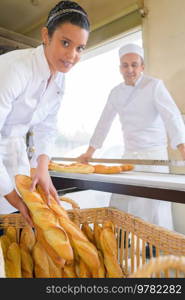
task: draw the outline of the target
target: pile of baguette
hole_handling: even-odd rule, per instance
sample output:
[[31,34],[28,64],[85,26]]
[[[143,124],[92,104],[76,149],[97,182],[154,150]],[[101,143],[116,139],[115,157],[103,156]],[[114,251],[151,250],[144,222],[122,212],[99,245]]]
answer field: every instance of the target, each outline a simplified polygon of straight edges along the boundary
[[117,165],[113,165],[95,164],[96,165],[78,163],[66,164],[62,164],[51,161],[50,160],[49,166],[49,170],[52,171],[62,172],[71,173],[92,174],[90,173],[105,174],[116,174],[121,173],[126,171],[130,171],[134,169],[134,166],[130,164]]
[[118,255],[117,242],[114,233],[114,226],[110,221],[106,221],[102,226],[96,224],[92,227],[86,222],[79,226],[74,223],[69,217],[66,210],[51,197],[49,206],[44,200],[43,190],[38,186],[34,192],[30,192],[31,178],[23,175],[16,175],[16,185],[18,190],[29,210],[33,221],[34,227],[26,226],[22,228],[19,234],[17,234],[17,229],[11,226],[7,227],[0,239],[3,251],[6,277],[13,278],[94,278],[119,278],[126,277],[118,262]]

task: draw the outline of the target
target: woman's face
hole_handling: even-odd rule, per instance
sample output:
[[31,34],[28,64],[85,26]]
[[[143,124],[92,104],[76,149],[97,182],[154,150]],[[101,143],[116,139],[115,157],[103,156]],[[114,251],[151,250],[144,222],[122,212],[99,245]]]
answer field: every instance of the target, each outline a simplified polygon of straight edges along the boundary
[[89,34],[88,31],[78,26],[74,25],[70,23],[65,23],[57,27],[53,34],[51,38],[48,34],[48,30],[45,26],[42,30],[42,39],[45,45],[45,53],[50,69],[53,74],[57,72],[61,72],[65,73],[69,71],[80,59],[87,42]]

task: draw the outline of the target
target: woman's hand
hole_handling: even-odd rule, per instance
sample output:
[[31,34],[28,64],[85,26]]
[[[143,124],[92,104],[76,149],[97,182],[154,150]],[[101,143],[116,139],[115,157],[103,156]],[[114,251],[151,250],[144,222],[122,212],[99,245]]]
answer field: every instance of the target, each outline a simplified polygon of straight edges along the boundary
[[30,190],[30,191],[34,191],[36,187],[37,184],[39,184],[43,191],[45,196],[45,199],[44,199],[49,206],[50,202],[50,196],[51,196],[56,200],[58,204],[60,203],[58,195],[56,190],[52,182],[51,178],[49,174],[48,167],[49,160],[47,156],[45,155],[41,155],[38,160],[38,165],[37,167],[31,175],[32,179],[32,184]]
[[15,189],[12,192],[4,196],[10,204],[18,210],[22,215],[28,224],[32,227],[34,227],[31,217],[29,213],[29,211],[27,207],[21,198],[17,193]]

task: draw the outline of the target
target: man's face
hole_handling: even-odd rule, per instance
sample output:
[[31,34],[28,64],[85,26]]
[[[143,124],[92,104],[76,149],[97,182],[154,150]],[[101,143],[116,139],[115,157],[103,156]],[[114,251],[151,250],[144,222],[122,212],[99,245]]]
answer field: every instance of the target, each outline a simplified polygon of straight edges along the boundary
[[123,55],[120,59],[120,71],[123,76],[126,85],[130,85],[134,86],[135,84],[135,83],[140,76],[144,69],[144,65],[142,60],[141,58],[138,54],[132,53],[128,53],[130,54]]

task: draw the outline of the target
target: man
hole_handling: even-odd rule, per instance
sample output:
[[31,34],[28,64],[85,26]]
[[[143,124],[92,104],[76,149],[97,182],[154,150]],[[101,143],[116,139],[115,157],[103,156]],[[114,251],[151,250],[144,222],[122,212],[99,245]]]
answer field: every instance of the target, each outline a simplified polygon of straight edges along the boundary
[[[111,91],[104,109],[91,139],[88,150],[77,159],[83,162],[87,162],[92,156],[96,149],[101,147],[115,117],[118,113],[121,124],[125,145],[125,149],[124,158],[163,159],[168,159],[167,144],[167,137],[168,135],[172,148],[179,150],[183,159],[185,159],[185,127],[179,111],[171,96],[164,85],[163,81],[143,74],[144,68],[144,62],[143,49],[137,45],[133,44],[129,44],[120,48],[119,52],[120,62],[120,71],[125,81],[115,87]],[[110,205],[126,211],[142,218],[149,222],[165,227],[169,229],[173,229],[173,225],[171,211],[171,203],[164,201],[154,200],[140,197],[136,197],[124,195],[113,195],[110,202]],[[154,166],[151,166],[151,172]]]

